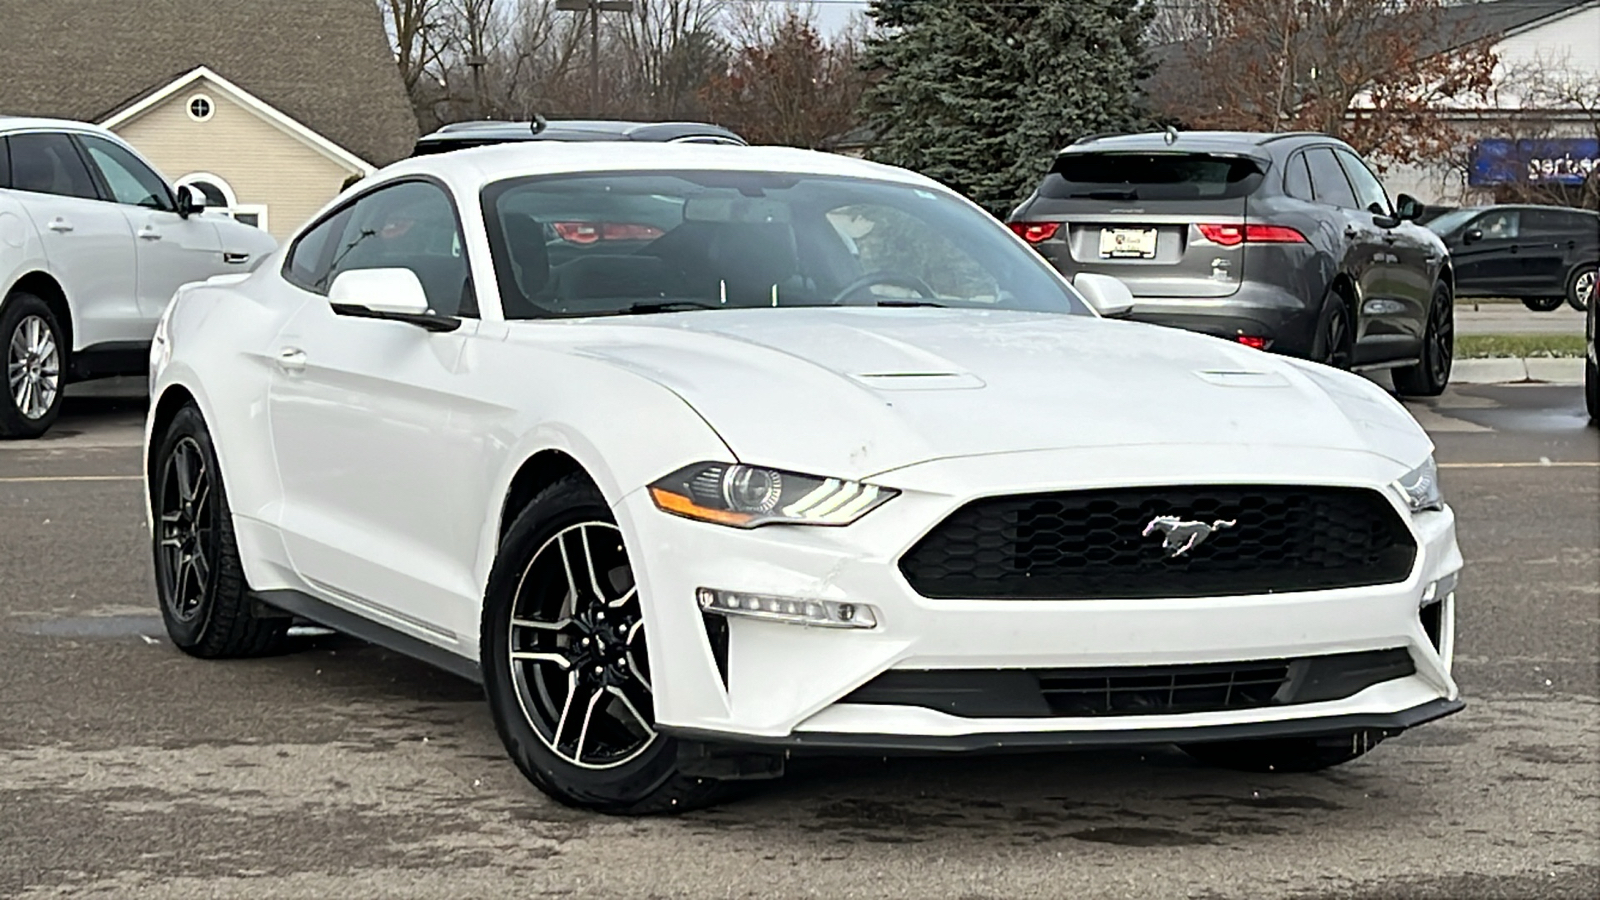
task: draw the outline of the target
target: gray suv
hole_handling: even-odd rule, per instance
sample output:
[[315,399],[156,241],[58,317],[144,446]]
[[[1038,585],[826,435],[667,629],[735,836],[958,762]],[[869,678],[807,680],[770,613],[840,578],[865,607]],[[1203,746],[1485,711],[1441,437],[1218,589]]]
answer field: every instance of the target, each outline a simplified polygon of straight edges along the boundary
[[1136,298],[1130,318],[1207,333],[1252,346],[1350,369],[1392,369],[1396,389],[1409,395],[1438,395],[1448,382],[1453,356],[1453,278],[1449,253],[1438,236],[1414,223],[1423,206],[1404,194],[1393,205],[1379,180],[1348,145],[1324,135],[1211,132],[1166,133],[1086,137],[1061,152],[1036,191],[1007,218],[1011,228],[1069,277],[1083,271],[1112,275],[1126,283]]

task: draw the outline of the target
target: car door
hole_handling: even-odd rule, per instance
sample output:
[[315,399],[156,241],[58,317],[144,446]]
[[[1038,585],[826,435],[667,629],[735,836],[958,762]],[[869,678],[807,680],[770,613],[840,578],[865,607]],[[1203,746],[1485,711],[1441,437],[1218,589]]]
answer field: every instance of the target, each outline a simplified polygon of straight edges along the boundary
[[1464,226],[1458,247],[1452,254],[1456,261],[1458,280],[1472,285],[1475,293],[1505,291],[1515,291],[1521,279],[1519,242],[1521,215],[1516,209],[1494,208],[1480,215]]
[[102,201],[97,183],[72,139],[64,132],[41,131],[13,134],[9,138],[13,190],[41,238],[48,266],[69,300],[73,314],[74,349],[93,347],[115,349],[114,345],[149,342],[153,327],[137,306],[136,259],[132,229],[116,206]]
[[431,181],[394,182],[364,195],[308,231],[291,249],[282,276],[308,299],[278,336],[268,401],[272,441],[284,495],[279,525],[292,563],[300,578],[331,601],[387,617],[389,624],[437,641],[455,638],[439,624],[480,596],[471,569],[483,510],[468,509],[467,492],[451,489],[452,480],[476,478],[478,435],[453,425],[455,414],[474,403],[458,363],[477,323],[469,317],[456,332],[434,333],[406,323],[337,314],[325,295],[340,273],[356,269],[401,267],[417,273],[437,313],[474,315],[469,272],[454,208],[444,188]]
[[[1340,266],[1357,284],[1361,305],[1355,312],[1356,362],[1365,361],[1363,343],[1367,338],[1371,319],[1364,311],[1372,301],[1385,299],[1391,291],[1388,283],[1390,247],[1385,238],[1385,232],[1375,224],[1373,213],[1362,208],[1348,177],[1331,147],[1313,147],[1304,152],[1316,202],[1338,211],[1345,243],[1345,253]],[[1380,324],[1379,333],[1384,331]]]
[[1437,249],[1419,227],[1407,224],[1394,215],[1393,206],[1380,180],[1356,154],[1338,147],[1334,152],[1351,183],[1362,209],[1371,214],[1370,221],[1381,233],[1385,270],[1382,295],[1366,300],[1361,313],[1370,350],[1385,359],[1417,353],[1426,326],[1433,289],[1433,270],[1438,261]]
[[1518,261],[1520,284],[1528,296],[1565,297],[1569,255],[1576,244],[1576,217],[1557,209],[1529,209],[1522,212],[1518,242]]
[[226,269],[216,225],[197,216],[182,217],[177,213],[173,195],[165,180],[128,149],[108,139],[93,135],[76,136],[106,191],[119,207],[136,239],[138,305],[152,327],[180,285],[223,273]]

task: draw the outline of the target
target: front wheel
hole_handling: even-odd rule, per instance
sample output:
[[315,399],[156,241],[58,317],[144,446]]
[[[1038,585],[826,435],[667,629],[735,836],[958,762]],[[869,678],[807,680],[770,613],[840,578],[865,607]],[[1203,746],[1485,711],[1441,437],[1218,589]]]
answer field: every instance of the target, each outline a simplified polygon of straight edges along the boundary
[[602,495],[587,479],[574,475],[542,491],[519,515],[505,537],[490,576],[482,620],[481,665],[493,717],[508,755],[535,785],[561,803],[608,813],[637,815],[688,810],[711,802],[719,792],[719,782],[684,775],[677,769],[677,742],[655,730],[654,695],[641,603],[622,535]]
[[1566,296],[1566,300],[1575,310],[1586,311],[1590,303],[1594,302],[1597,280],[1597,273],[1600,273],[1600,267],[1592,264],[1576,268],[1569,278]]
[[1529,310],[1537,312],[1548,312],[1558,309],[1566,299],[1562,297],[1545,297],[1543,298],[1525,298],[1521,301]]
[[280,617],[258,617],[250,597],[236,543],[230,508],[211,437],[200,411],[192,405],[180,409],[165,432],[156,438],[150,475],[154,565],[162,616],[171,641],[184,652],[203,658],[238,658],[265,655],[281,650],[289,621]]
[[1180,745],[1181,749],[1200,762],[1209,766],[1251,772],[1314,772],[1354,760],[1372,749],[1385,737],[1381,732],[1357,731],[1344,734],[1314,737],[1212,742]]
[[21,291],[12,293],[0,308],[0,339],[3,343],[6,375],[5,389],[0,398],[0,439],[35,438],[45,433],[58,418],[62,403],[65,348],[61,327],[48,305],[38,297]]
[[1398,393],[1410,396],[1437,396],[1443,393],[1448,384],[1453,364],[1454,346],[1453,318],[1454,300],[1449,287],[1442,283],[1436,285],[1423,335],[1419,361],[1416,365],[1393,370],[1393,382]]

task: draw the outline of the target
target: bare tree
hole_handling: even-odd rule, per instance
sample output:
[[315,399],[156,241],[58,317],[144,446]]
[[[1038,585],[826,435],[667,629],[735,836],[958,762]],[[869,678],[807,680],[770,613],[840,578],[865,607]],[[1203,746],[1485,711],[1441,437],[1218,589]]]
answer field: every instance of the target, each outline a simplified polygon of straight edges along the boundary
[[867,80],[860,64],[861,33],[859,27],[827,40],[817,29],[812,10],[792,5],[776,10],[753,4],[739,8],[731,24],[734,53],[726,72],[712,79],[703,92],[711,113],[755,143],[783,144],[814,148],[825,147],[857,124],[856,114]]
[[726,45],[718,27],[728,5],[726,0],[634,0],[633,11],[617,31],[617,44],[627,60],[621,71],[614,72],[613,105],[643,111],[653,118],[687,118],[699,115],[699,91],[713,71],[726,64]]
[[1149,45],[1154,48],[1162,48],[1195,40],[1214,37],[1222,32],[1221,0],[1148,0],[1149,5],[1154,8],[1152,21],[1146,35]]
[[442,30],[448,15],[445,9],[447,0],[375,0],[392,37],[397,64],[407,91],[414,93],[428,70],[438,64],[444,48]]
[[1216,33],[1188,41],[1182,49],[1169,55],[1150,88],[1159,110],[1190,127],[1268,131],[1313,130],[1341,137],[1382,164],[1438,161],[1449,157],[1461,140],[1449,114],[1451,107],[1482,98],[1492,85],[1495,57],[1490,39],[1468,40],[1464,28],[1450,25],[1445,0],[1217,0]]

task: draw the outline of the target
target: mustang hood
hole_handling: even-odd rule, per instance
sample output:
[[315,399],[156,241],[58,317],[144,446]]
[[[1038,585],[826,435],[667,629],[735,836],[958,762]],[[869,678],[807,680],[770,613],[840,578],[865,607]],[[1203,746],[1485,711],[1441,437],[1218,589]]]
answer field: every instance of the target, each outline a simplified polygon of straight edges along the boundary
[[1241,451],[1270,446],[1372,451],[1405,465],[1420,462],[1432,445],[1400,405],[1364,379],[1181,331],[1128,322],[1041,313],[939,309],[792,308],[694,312],[575,322],[572,350],[628,368],[675,391],[698,411],[743,462],[856,478],[935,459],[981,454],[1102,446],[1169,444],[1237,446]]

